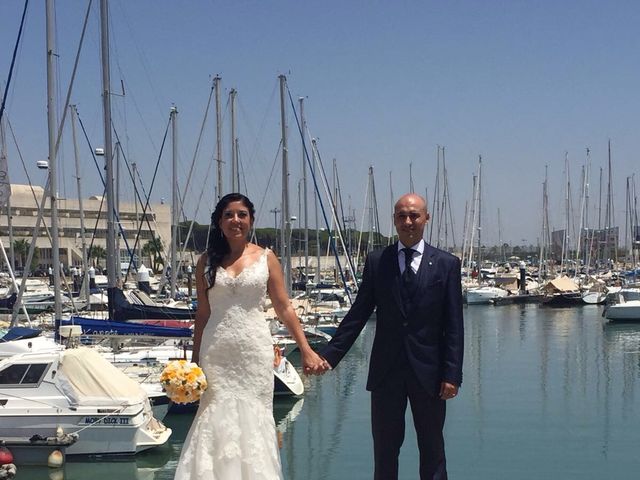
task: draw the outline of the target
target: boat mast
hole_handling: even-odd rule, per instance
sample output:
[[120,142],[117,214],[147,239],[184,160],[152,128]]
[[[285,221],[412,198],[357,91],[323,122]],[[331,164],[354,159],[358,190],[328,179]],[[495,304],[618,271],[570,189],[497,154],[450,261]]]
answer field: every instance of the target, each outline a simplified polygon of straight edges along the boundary
[[77,109],[75,105],[70,105],[71,116],[72,136],[74,147],[74,152],[76,175],[78,198],[78,202],[80,222],[80,233],[82,253],[82,262],[83,280],[82,284],[85,297],[88,306],[90,306],[90,289],[88,273],[89,266],[88,263],[88,252],[86,240],[84,217],[83,201],[81,185],[79,152],[77,143],[76,132]]
[[286,129],[285,95],[286,81],[285,75],[279,75],[280,89],[282,144],[282,206],[281,225],[282,265],[284,273],[285,286],[290,297],[291,293],[291,255],[289,241],[291,236],[290,233],[291,229],[289,203],[289,191],[288,178],[289,174],[288,167],[288,153]]
[[482,259],[481,238],[481,232],[482,228],[481,219],[481,176],[482,158],[479,154],[478,174],[477,189],[477,215],[478,223],[477,221],[478,239],[478,253],[477,251],[478,259],[478,266],[477,264],[478,272],[478,283],[482,282],[481,281],[481,276],[480,271]]
[[308,213],[308,201],[307,180],[306,143],[305,139],[307,127],[306,126],[306,120],[304,114],[304,98],[299,96],[301,131],[302,153],[302,177],[303,185],[302,185],[304,224],[304,255],[305,259],[304,263],[305,273],[305,282],[307,281],[309,268],[309,236]]
[[611,256],[611,250],[610,241],[612,236],[615,240],[614,250],[613,254],[614,260],[617,262],[617,236],[612,235],[613,225],[615,221],[614,218],[613,202],[612,179],[611,143],[609,138],[608,145],[608,168],[607,191],[607,200],[605,216],[606,241],[605,248],[606,248],[605,255],[607,261],[609,261]]
[[217,189],[216,193],[218,202],[223,195],[222,170],[222,127],[221,112],[220,89],[221,77],[217,74],[214,79],[215,97],[216,119],[216,151],[217,173]]
[[236,105],[236,99],[237,93],[236,89],[231,89],[229,96],[230,98],[231,124],[231,192],[240,192],[238,160],[236,144],[236,113],[235,109]]
[[56,128],[55,95],[56,90],[55,79],[55,28],[54,21],[55,15],[54,0],[46,0],[47,73],[47,110],[49,165],[49,194],[51,205],[52,266],[54,278],[54,319],[59,320],[62,316],[62,311],[60,285],[61,284],[60,273],[59,240],[58,225],[57,186],[57,167],[55,142],[56,144]]
[[[314,194],[314,202],[316,233],[316,267],[315,278],[314,280],[316,284],[320,283],[321,277],[321,253],[319,215],[318,216],[319,191],[316,190]],[[316,154],[317,154],[317,139],[312,138],[312,152],[313,174],[314,178],[317,179],[319,170],[318,170]]]
[[562,242],[561,256],[560,271],[560,275],[562,275],[563,268],[565,268],[565,258],[568,247],[568,234],[569,224],[568,220],[569,214],[569,200],[568,185],[569,181],[568,164],[567,152],[565,152],[565,201],[564,224],[564,228]]
[[437,162],[432,206],[431,211],[435,218],[432,218],[429,224],[429,243],[433,245],[434,244],[433,240],[434,228],[436,231],[436,235],[435,246],[439,248],[440,215],[439,214],[440,177],[440,157],[441,147],[437,144]]
[[171,242],[171,268],[170,291],[170,298],[175,298],[176,291],[177,271],[179,267],[179,263],[177,257],[177,245],[178,229],[180,206],[179,208],[177,171],[178,169],[178,158],[177,118],[178,111],[176,106],[172,106],[170,110],[170,115],[172,130],[172,203],[171,212],[172,224],[171,229],[172,233]]
[[[0,176],[3,176],[0,180],[0,208],[4,199],[6,210],[7,220],[7,224],[9,231],[9,253],[8,266],[12,272],[15,272],[15,262],[14,241],[12,223],[11,204],[10,200],[11,188],[10,180],[8,174],[7,154],[5,128],[5,120],[4,117],[0,120]],[[6,197],[1,196],[4,190]]]
[[100,5],[101,35],[102,90],[103,110],[104,144],[104,150],[106,169],[107,224],[106,247],[106,262],[109,298],[109,318],[113,319],[114,308],[112,299],[113,295],[113,290],[117,285],[117,273],[115,253],[115,243],[116,231],[114,217],[114,180],[112,148],[111,113],[110,90],[110,66],[109,51],[108,0],[101,0]]

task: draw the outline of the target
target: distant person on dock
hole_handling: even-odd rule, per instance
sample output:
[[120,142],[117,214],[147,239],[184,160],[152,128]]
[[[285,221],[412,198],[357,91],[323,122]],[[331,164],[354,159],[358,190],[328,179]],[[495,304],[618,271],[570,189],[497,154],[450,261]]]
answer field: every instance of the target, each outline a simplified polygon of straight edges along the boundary
[[374,451],[374,480],[393,480],[398,478],[398,456],[404,439],[406,406],[410,402],[417,438],[420,461],[420,480],[447,479],[443,429],[445,420],[446,402],[456,396],[462,381],[463,343],[463,317],[460,262],[457,257],[427,244],[422,237],[429,218],[425,200],[416,194],[405,194],[396,202],[394,210],[394,222],[400,242],[370,253],[366,260],[362,282],[355,301],[330,343],[320,353],[333,369],[348,351],[376,308],[376,332],[371,354],[367,388],[371,393],[371,410]]

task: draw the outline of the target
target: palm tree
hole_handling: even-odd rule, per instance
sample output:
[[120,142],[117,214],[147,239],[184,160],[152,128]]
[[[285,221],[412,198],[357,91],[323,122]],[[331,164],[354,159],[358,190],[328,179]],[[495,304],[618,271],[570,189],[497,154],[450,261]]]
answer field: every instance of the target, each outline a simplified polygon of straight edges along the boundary
[[143,255],[151,258],[153,265],[153,271],[158,273],[160,266],[164,266],[164,259],[162,258],[162,254],[164,250],[160,237],[154,237],[143,246],[142,251]]
[[94,266],[99,266],[100,264],[100,260],[102,259],[106,259],[106,252],[105,248],[99,245],[94,245],[90,248],[89,257],[89,258],[94,260],[93,261]]
[[27,258],[30,247],[30,242],[25,239],[18,239],[20,240],[15,240],[13,245],[16,258],[16,260],[19,260],[18,268],[24,268]]

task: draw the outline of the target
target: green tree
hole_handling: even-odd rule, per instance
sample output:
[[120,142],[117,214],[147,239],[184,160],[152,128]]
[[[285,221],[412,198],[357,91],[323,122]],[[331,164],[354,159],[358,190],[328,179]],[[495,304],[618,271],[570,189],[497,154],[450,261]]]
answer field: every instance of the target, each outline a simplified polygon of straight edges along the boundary
[[89,256],[93,261],[93,266],[100,266],[100,259],[106,259],[107,254],[105,248],[99,245],[93,245],[90,250]]
[[16,263],[16,268],[23,268],[26,263],[27,258],[30,247],[30,242],[25,239],[20,239],[14,241],[13,245]]
[[164,259],[162,258],[162,254],[164,250],[161,239],[158,237],[154,237],[143,246],[142,251],[143,255],[151,258],[153,263],[152,267],[154,272],[158,272],[161,266],[164,267]]

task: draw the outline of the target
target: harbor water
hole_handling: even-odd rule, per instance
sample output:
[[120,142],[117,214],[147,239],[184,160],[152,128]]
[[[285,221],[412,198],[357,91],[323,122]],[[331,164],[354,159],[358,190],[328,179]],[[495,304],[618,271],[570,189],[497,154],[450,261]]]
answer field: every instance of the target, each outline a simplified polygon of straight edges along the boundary
[[[447,420],[445,434],[450,479],[637,479],[640,474],[640,456],[637,451],[640,434],[640,324],[611,324],[602,319],[602,307],[589,306],[567,309],[555,309],[531,305],[465,307],[465,357],[463,386],[458,397],[448,403]],[[306,393],[302,399],[275,399],[274,414],[278,428],[284,476],[288,480],[355,480],[372,478],[372,451],[369,394],[365,390],[369,353],[376,325],[370,321],[356,344],[337,369],[323,376],[306,378]],[[91,478],[95,480],[172,479],[181,446],[193,416],[172,414],[164,420],[174,431],[169,445],[122,461],[71,461],[61,471],[21,467],[16,478],[22,480],[54,478],[71,480]],[[400,479],[417,479],[418,460],[415,436],[407,415],[407,434],[400,458]]]

